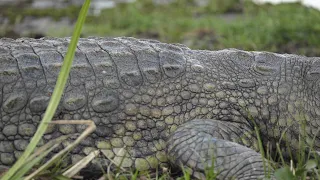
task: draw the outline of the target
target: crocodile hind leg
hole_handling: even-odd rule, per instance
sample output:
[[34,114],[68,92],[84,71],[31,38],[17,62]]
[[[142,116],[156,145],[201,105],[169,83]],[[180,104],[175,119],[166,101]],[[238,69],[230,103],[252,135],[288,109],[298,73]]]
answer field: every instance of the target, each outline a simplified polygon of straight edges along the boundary
[[247,147],[254,147],[255,141],[255,137],[250,135],[250,129],[242,124],[238,123],[222,121],[196,119],[188,122],[177,129],[169,138],[167,142],[167,151],[169,159],[172,165],[181,167],[181,165],[185,168],[190,170],[193,176],[200,179],[205,179],[205,172],[214,165],[214,170],[217,174],[217,179],[255,179],[264,178],[265,174],[262,156],[254,150]]

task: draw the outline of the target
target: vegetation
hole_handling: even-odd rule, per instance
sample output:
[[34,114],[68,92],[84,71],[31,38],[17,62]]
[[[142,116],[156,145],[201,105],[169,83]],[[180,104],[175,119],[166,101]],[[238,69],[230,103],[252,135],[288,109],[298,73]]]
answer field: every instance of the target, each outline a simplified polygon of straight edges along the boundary
[[70,6],[65,8],[59,9],[50,8],[48,9],[41,9],[23,8],[19,8],[19,11],[17,11],[17,7],[0,7],[0,15],[4,16],[9,18],[9,22],[12,24],[16,23],[24,17],[30,16],[35,17],[44,17],[49,16],[53,18],[55,20],[59,20],[62,18],[67,17],[72,19],[75,20],[77,19],[77,16],[80,10],[80,8],[75,6]]
[[[237,48],[247,50],[257,50],[270,51],[284,53],[296,53],[311,56],[320,56],[320,41],[316,38],[320,33],[320,12],[314,9],[305,7],[298,3],[275,5],[270,4],[259,6],[254,4],[249,0],[214,0],[210,1],[208,6],[196,6],[193,0],[178,0],[174,3],[165,5],[156,5],[150,0],[140,0],[133,3],[127,3],[119,4],[114,8],[103,10],[100,16],[89,16],[85,24],[82,36],[129,36],[158,39],[165,42],[184,43],[192,48],[201,49],[212,49]],[[0,14],[9,18],[11,23],[16,23],[22,20],[23,17],[30,16],[36,17],[43,16],[50,16],[54,19],[58,20],[62,17],[68,17],[74,20],[80,9],[76,7],[67,7],[63,9],[24,9],[17,11],[10,8],[3,9]],[[52,36],[68,36],[71,30],[61,29],[56,29],[49,32],[45,35]]]
[[[38,126],[38,128],[36,132],[32,138],[26,149],[16,162],[1,178],[3,180],[12,180],[21,179],[32,167],[38,163],[64,140],[69,137],[62,136],[54,140],[50,141],[46,144],[40,148],[35,151],[36,147],[42,138],[46,130],[50,123],[57,124],[84,124],[89,126],[84,133],[80,135],[78,139],[69,145],[63,150],[58,153],[49,161],[45,163],[36,171],[23,179],[32,179],[45,170],[49,167],[57,162],[61,161],[61,158],[90,133],[95,130],[95,124],[89,121],[59,121],[51,122],[51,118],[52,119],[57,108],[63,93],[65,85],[67,81],[75,53],[78,41],[90,4],[90,0],[86,0],[80,12],[79,18],[74,30],[74,32],[65,57],[64,62],[61,68],[61,72],[59,74],[54,91],[42,120]],[[66,171],[68,175],[69,174],[73,174],[72,172]]]
[[[191,2],[187,3],[181,0],[173,4],[160,6],[152,4],[150,0],[145,0],[130,4],[123,4],[111,9],[104,10],[100,17],[90,17],[85,25],[83,35],[110,36],[128,36],[152,38],[167,42],[179,42],[198,49],[212,49],[237,48],[247,50],[259,50],[286,53],[297,53],[312,56],[320,56],[320,42],[317,38],[320,32],[320,12],[314,9],[308,8],[297,3],[278,5],[270,5],[258,6],[248,1],[241,2],[238,0],[216,1],[212,1],[209,7],[196,7]],[[220,5],[218,8],[216,4]]]

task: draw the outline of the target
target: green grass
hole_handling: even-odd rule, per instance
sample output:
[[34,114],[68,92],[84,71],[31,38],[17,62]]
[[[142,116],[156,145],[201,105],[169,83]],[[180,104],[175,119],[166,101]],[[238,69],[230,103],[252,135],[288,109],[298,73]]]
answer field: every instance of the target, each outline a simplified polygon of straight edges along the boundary
[[[262,156],[268,161],[263,161],[265,177],[269,178],[272,176],[271,169],[274,169],[274,176],[278,180],[286,180],[315,179],[319,179],[320,170],[319,167],[320,162],[319,155],[316,154],[314,148],[314,144],[316,137],[320,130],[318,129],[309,145],[305,143],[308,138],[306,133],[307,127],[307,122],[302,112],[301,111],[297,120],[299,123],[299,132],[298,149],[293,155],[290,149],[291,147],[284,137],[285,137],[288,129],[286,129],[283,131],[279,140],[276,144],[276,152],[279,157],[274,159],[275,155],[273,153],[272,157],[269,152],[268,146],[266,147],[267,153],[266,155],[265,152],[259,128],[253,118],[249,114],[250,119],[254,125],[255,135],[257,137],[259,150]],[[286,157],[286,159],[291,158],[289,163],[285,161],[282,152],[281,148],[279,144],[284,141],[287,145],[287,147],[281,147],[289,150],[289,157]]]
[[71,39],[65,59],[58,77],[56,85],[46,111],[42,120],[39,125],[37,130],[23,154],[19,158],[17,162],[1,177],[2,180],[19,179],[25,174],[38,162],[56,146],[52,147],[48,150],[36,157],[29,162],[28,159],[34,150],[41,139],[53,117],[59,103],[64,90],[65,85],[69,76],[69,74],[77,45],[78,40],[80,36],[81,30],[86,17],[87,12],[90,4],[90,0],[86,0],[80,13],[77,24],[76,24],[73,35]]
[[[83,35],[110,36],[128,36],[154,38],[166,42],[176,42],[185,43],[193,48],[208,49],[238,48],[246,50],[260,50],[287,53],[294,53],[305,54],[311,56],[320,56],[320,42],[317,38],[320,32],[320,12],[316,10],[304,7],[298,3],[279,5],[275,6],[271,5],[258,6],[246,1],[241,4],[240,1],[212,1],[212,4],[219,4],[216,2],[223,2],[226,4],[221,4],[218,11],[212,8],[217,6],[201,7],[197,7],[184,1],[179,1],[174,4],[166,6],[154,6],[149,0],[145,0],[132,4],[124,4],[112,9],[104,10],[100,17],[90,17],[85,25]],[[237,13],[236,17],[229,19],[221,14],[231,11]]]
[[43,17],[47,16],[51,17],[55,20],[59,20],[63,18],[67,17],[73,20],[77,19],[80,8],[75,6],[70,6],[63,8],[59,9],[55,8],[37,9],[31,8],[18,7],[19,10],[17,12],[17,7],[0,7],[0,15],[5,16],[3,17],[8,17],[10,23],[13,24],[18,22],[16,21],[20,21],[23,17],[30,16],[35,18],[39,17]]
[[[301,112],[298,119],[299,123],[299,133],[298,150],[293,154],[289,151],[291,159],[289,163],[286,163],[283,158],[281,148],[277,142],[277,152],[280,156],[280,160],[275,166],[275,172],[274,174],[277,179],[282,180],[289,180],[310,179],[320,179],[320,161],[319,156],[316,152],[314,148],[314,144],[316,137],[318,134],[320,129],[317,130],[314,136],[309,144],[306,144],[307,139],[309,138],[306,133],[307,127],[306,129],[307,123],[305,116]],[[286,135],[286,130],[281,134],[282,141]],[[288,150],[291,147],[287,147]]]
[[[192,48],[199,49],[212,49],[237,48],[247,50],[259,50],[286,53],[304,54],[310,56],[320,56],[320,43],[317,38],[320,33],[320,12],[314,9],[305,7],[298,3],[285,4],[279,5],[268,5],[258,6],[247,0],[214,0],[210,1],[209,5],[204,7],[197,7],[193,4],[193,0],[178,0],[174,3],[169,5],[154,5],[151,0],[140,0],[136,2],[128,4],[120,4],[115,8],[103,10],[99,17],[89,16],[84,26],[82,34],[84,37],[89,36],[130,36],[157,39],[164,42],[175,43],[184,43]],[[11,9],[7,8],[0,12],[8,17],[12,23],[21,21],[23,17],[30,16],[38,17],[43,16],[50,16],[56,19],[63,17],[68,17],[75,20],[79,8],[73,7],[67,7],[59,10],[50,9],[46,10],[24,9],[18,12]],[[70,29],[60,29],[59,30],[51,31],[46,35],[53,36],[69,36]],[[226,13],[233,13],[235,16],[230,18],[223,15]],[[6,34],[2,31],[0,34]]]

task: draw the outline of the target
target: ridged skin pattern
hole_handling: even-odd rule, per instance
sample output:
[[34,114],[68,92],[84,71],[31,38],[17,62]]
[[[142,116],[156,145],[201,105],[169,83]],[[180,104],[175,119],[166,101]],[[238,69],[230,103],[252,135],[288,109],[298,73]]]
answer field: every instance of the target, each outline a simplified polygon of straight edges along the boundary
[[[69,162],[75,162],[97,148],[103,154],[91,164],[109,163],[109,158],[126,168],[135,168],[139,170],[150,170],[169,165],[178,167],[182,164],[192,172],[195,177],[203,178],[206,168],[214,164],[219,178],[254,179],[264,176],[262,158],[258,152],[254,128],[254,124],[258,125],[264,146],[274,147],[275,143],[279,141],[281,134],[285,134],[281,146],[286,157],[287,148],[296,151],[300,124],[305,121],[307,137],[306,142],[315,137],[315,149],[319,151],[320,136],[316,133],[320,126],[319,96],[320,58],[310,58],[293,55],[283,55],[264,52],[248,52],[237,50],[206,51],[192,50],[182,45],[172,45],[150,40],[140,40],[132,38],[89,38],[80,40],[65,91],[54,119],[65,120],[92,119],[98,127],[96,131],[71,152]],[[70,39],[47,38],[38,40],[25,38],[15,40],[3,38],[0,42],[0,165],[11,166],[25,148],[29,140],[35,132],[51,96]],[[69,125],[50,126],[43,139],[42,143],[65,134],[81,133],[85,127]]]

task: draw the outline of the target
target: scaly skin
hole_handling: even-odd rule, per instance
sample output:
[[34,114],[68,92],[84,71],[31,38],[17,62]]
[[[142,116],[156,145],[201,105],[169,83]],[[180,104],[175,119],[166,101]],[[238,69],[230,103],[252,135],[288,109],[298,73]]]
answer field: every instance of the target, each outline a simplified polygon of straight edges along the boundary
[[[140,40],[132,38],[90,38],[80,40],[66,89],[54,119],[92,119],[97,125],[96,131],[71,152],[70,161],[75,162],[94,149],[100,149],[103,155],[90,166],[94,167],[96,162],[109,162],[108,158],[119,164],[123,159],[122,166],[142,170],[151,170],[163,165],[181,166],[181,164],[190,169],[195,177],[203,178],[206,167],[211,165],[214,159],[215,170],[220,173],[218,178],[255,179],[264,176],[262,158],[257,151],[257,139],[254,132],[254,123],[259,127],[264,146],[274,147],[275,143],[279,141],[281,135],[286,129],[286,141],[282,146],[285,153],[288,147],[296,151],[299,133],[299,124],[305,119],[307,139],[316,136],[315,146],[320,144],[319,137],[316,133],[319,127],[319,81],[320,63],[319,58],[310,58],[293,55],[283,55],[265,52],[248,52],[237,50],[208,51],[192,50],[182,45],[172,45],[150,40]],[[0,39],[0,101],[1,105],[0,116],[0,165],[11,166],[25,148],[30,138],[34,133],[48,103],[70,39],[47,38],[39,40],[23,38],[18,40]],[[83,126],[60,125],[62,126],[51,126],[43,138],[43,143],[64,134],[83,132]],[[319,151],[319,145],[314,148]]]

